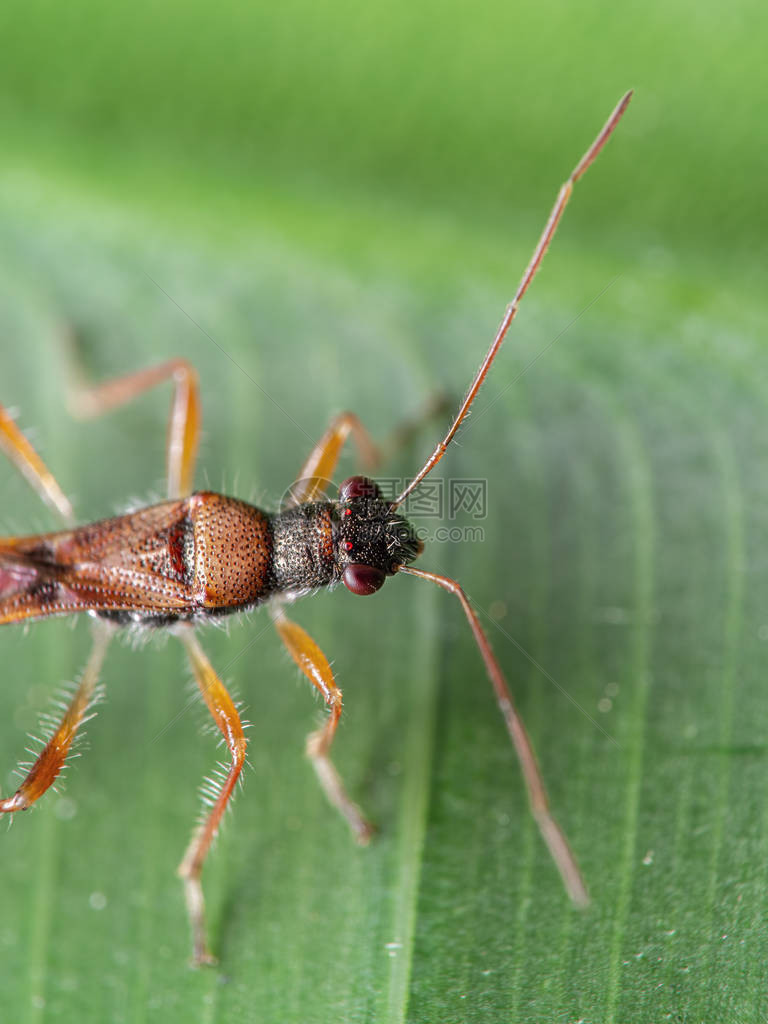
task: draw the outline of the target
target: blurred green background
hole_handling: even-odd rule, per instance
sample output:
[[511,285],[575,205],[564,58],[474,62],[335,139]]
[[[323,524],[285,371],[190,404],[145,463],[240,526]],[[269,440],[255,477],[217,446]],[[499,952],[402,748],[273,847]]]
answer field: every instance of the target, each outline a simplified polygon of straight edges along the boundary
[[[244,701],[252,728],[246,784],[205,873],[211,933],[221,968],[189,974],[185,915],[175,869],[197,809],[195,785],[218,755],[197,711],[184,713],[186,672],[177,643],[115,646],[104,673],[109,695],[60,796],[52,795],[1,836],[0,971],[4,1019],[16,1021],[720,1021],[765,1019],[767,825],[764,671],[768,618],[766,486],[766,205],[762,197],[768,162],[765,5],[494,3],[212,5],[138,2],[128,8],[76,1],[3,5],[0,74],[0,401],[15,408],[84,519],[161,495],[166,395],[151,395],[94,426],[65,416],[62,333],[76,330],[87,369],[98,379],[183,353],[200,367],[206,427],[197,481],[273,507],[335,410],[355,408],[379,438],[441,390],[460,398],[519,277],[559,185],[627,87],[637,92],[620,130],[577,190],[558,237],[445,472],[489,481],[483,543],[429,546],[422,565],[457,576],[482,612],[539,754],[554,806],[582,863],[595,899],[584,915],[572,911],[528,815],[516,765],[466,626],[448,598],[415,580],[393,580],[370,604],[341,593],[302,602],[295,613],[332,658],[346,698],[336,757],[353,793],[382,828],[371,850],[358,851],[323,802],[300,750],[320,711],[260,615],[202,637],[214,663]],[[2,631],[1,791],[14,786],[10,770],[55,689],[85,662],[89,631],[60,621]],[[28,532],[57,525],[9,468],[1,468],[3,533]],[[438,433],[432,424],[384,472],[413,473]]]

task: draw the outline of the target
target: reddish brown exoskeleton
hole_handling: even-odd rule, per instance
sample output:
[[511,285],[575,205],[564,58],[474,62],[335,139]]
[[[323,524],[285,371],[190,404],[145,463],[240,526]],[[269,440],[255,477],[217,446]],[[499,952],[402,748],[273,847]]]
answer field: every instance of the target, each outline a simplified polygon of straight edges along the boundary
[[82,391],[77,400],[82,414],[97,415],[122,404],[168,378],[174,386],[167,452],[168,501],[86,526],[74,526],[71,505],[49,471],[10,416],[0,406],[0,445],[37,491],[64,519],[68,527],[56,533],[0,539],[0,624],[85,611],[93,618],[94,645],[81,681],[61,720],[13,796],[0,800],[0,814],[28,809],[57,779],[91,703],[108,643],[115,630],[125,626],[169,629],[183,642],[201,693],[229,749],[232,765],[212,794],[209,814],[192,838],[180,866],[193,936],[193,959],[198,964],[212,961],[206,945],[201,874],[204,861],[245,762],[246,740],[236,706],[197,642],[195,627],[212,619],[267,602],[276,630],[299,667],[322,694],[330,713],[323,728],[309,736],[306,749],[329,801],[345,816],[358,842],[367,843],[372,829],[342,784],[329,755],[342,708],[342,698],[325,655],[305,631],[285,615],[284,605],[314,588],[342,583],[356,595],[373,594],[389,577],[401,572],[431,581],[458,597],[476,641],[521,764],[532,811],[573,902],[584,906],[589,898],[576,861],[552,813],[532,748],[497,661],[475,613],[457,581],[412,567],[423,546],[398,508],[441,459],[472,404],[552,238],[574,185],[602,149],[630,102],[628,92],[561,189],[552,212],[512,302],[448,432],[413,479],[394,501],[385,500],[374,482],[358,475],[343,482],[336,501],[323,496],[347,437],[352,434],[365,460],[374,462],[375,449],[359,420],[348,412],[335,418],[307,459],[282,511],[271,515],[234,498],[210,492],[191,493],[200,426],[197,373],[185,360],[177,360]]

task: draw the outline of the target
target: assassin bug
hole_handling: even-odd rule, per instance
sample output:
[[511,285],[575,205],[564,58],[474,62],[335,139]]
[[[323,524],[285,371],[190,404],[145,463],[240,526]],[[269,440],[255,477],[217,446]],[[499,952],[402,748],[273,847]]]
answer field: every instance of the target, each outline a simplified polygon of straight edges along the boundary
[[198,381],[194,368],[182,358],[81,391],[77,403],[83,415],[97,415],[119,406],[166,379],[174,385],[167,449],[168,500],[86,526],[75,526],[70,503],[35,450],[7,412],[0,406],[0,446],[45,501],[65,520],[66,528],[54,533],[0,539],[0,624],[85,611],[93,618],[94,645],[81,680],[62,717],[15,793],[0,800],[0,814],[28,809],[56,780],[88,711],[112,634],[121,627],[167,628],[182,641],[203,699],[228,746],[232,764],[212,794],[208,815],[193,836],[180,865],[197,964],[213,961],[205,942],[202,866],[245,761],[246,741],[238,711],[197,640],[195,627],[212,619],[265,603],[286,649],[326,701],[329,713],[323,728],[309,736],[306,750],[328,799],[344,816],[358,842],[367,843],[373,830],[347,792],[329,756],[342,708],[342,696],[325,656],[310,636],[285,615],[284,605],[315,588],[342,583],[356,595],[369,595],[381,588],[387,577],[402,573],[433,582],[458,598],[475,639],[521,765],[532,812],[573,902],[585,906],[589,896],[575,858],[551,811],[536,759],[501,670],[473,608],[457,581],[413,566],[422,549],[414,529],[397,510],[440,461],[474,401],[555,232],[574,185],[603,148],[632,98],[627,92],[562,188],[516,293],[450,427],[416,475],[394,500],[385,500],[374,481],[358,475],[344,481],[334,501],[323,494],[350,433],[364,458],[373,463],[375,448],[360,421],[351,412],[336,416],[308,457],[282,509],[273,515],[226,495],[192,491],[200,424]]

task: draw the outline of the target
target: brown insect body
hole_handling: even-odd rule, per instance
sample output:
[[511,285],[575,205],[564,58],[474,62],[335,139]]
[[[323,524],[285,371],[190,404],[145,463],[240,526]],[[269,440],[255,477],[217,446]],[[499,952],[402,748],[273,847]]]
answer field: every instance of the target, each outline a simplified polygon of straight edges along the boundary
[[0,815],[30,808],[57,780],[93,699],[110,639],[119,626],[171,627],[184,648],[200,692],[230,752],[229,769],[205,787],[206,817],[194,834],[179,867],[192,931],[194,964],[213,962],[206,941],[201,875],[204,862],[245,763],[247,739],[237,707],[197,641],[196,624],[266,602],[277,633],[298,667],[323,696],[328,712],[324,725],[308,737],[306,750],[328,800],[345,817],[357,842],[366,843],[374,830],[347,792],[329,755],[344,704],[329,662],[315,640],[285,614],[284,604],[307,591],[341,582],[356,595],[374,594],[394,574],[411,575],[432,582],[457,598],[471,629],[520,764],[533,815],[574,904],[586,906],[589,897],[576,860],[552,812],[536,758],[499,663],[469,599],[457,581],[410,565],[423,549],[412,527],[396,511],[442,458],[473,403],[549,245],[576,182],[596,158],[617,125],[631,98],[626,94],[560,190],[551,213],[512,301],[449,429],[411,481],[394,500],[384,500],[377,486],[365,476],[350,477],[341,486],[336,500],[328,500],[325,491],[346,440],[352,435],[365,462],[375,463],[377,450],[359,419],[350,412],[336,416],[310,452],[282,510],[272,515],[239,500],[210,492],[192,492],[201,418],[197,373],[183,358],[82,390],[75,398],[82,415],[98,415],[125,403],[159,383],[172,380],[174,388],[167,449],[168,501],[82,527],[73,526],[72,506],[49,470],[5,409],[0,405],[0,447],[64,521],[64,530],[28,537],[0,538],[0,624],[84,611],[94,616],[92,651],[79,683],[62,716],[14,794],[0,798]]
[[390,513],[388,504],[376,497],[337,502],[308,502],[271,515],[241,500],[211,492],[198,492],[185,499],[161,503],[74,529],[27,537],[0,539],[0,623],[78,612],[93,612],[120,625],[167,626],[179,620],[195,622],[248,609],[276,596],[291,599],[310,590],[339,582],[348,564],[363,563],[390,575],[414,557],[419,547],[406,520]]

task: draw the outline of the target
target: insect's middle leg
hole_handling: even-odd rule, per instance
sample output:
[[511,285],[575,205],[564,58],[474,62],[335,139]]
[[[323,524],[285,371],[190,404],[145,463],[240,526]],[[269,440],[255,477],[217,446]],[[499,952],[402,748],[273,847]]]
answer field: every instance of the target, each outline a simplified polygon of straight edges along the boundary
[[233,700],[204,653],[191,629],[186,629],[181,636],[194,672],[197,684],[212,716],[225,740],[231,756],[230,768],[216,789],[210,812],[200,828],[195,833],[178,868],[178,874],[183,880],[188,913],[193,937],[193,963],[197,965],[216,963],[215,959],[208,950],[205,937],[204,898],[200,879],[204,862],[245,762],[246,740],[241,721]]
[[287,618],[281,608],[272,608],[272,617],[281,639],[297,665],[324,697],[330,713],[323,727],[309,735],[307,739],[306,751],[329,802],[340,811],[347,821],[358,843],[367,845],[375,828],[366,820],[357,804],[349,797],[338,773],[329,756],[331,747],[342,710],[342,694],[335,682],[331,668],[324,654],[311,637],[298,625]]
[[74,371],[70,399],[71,413],[80,418],[89,418],[101,415],[124,404],[160,383],[170,379],[174,386],[167,438],[167,485],[169,498],[185,497],[191,494],[200,432],[201,412],[197,371],[186,359],[176,358],[154,367],[106,381],[97,385],[86,385]]
[[92,651],[80,682],[59,724],[27,773],[21,785],[13,796],[0,801],[0,813],[12,813],[29,808],[55,781],[64,766],[79,728],[86,721],[107,647],[112,634],[112,628],[103,623],[97,623],[94,629],[94,641]]

